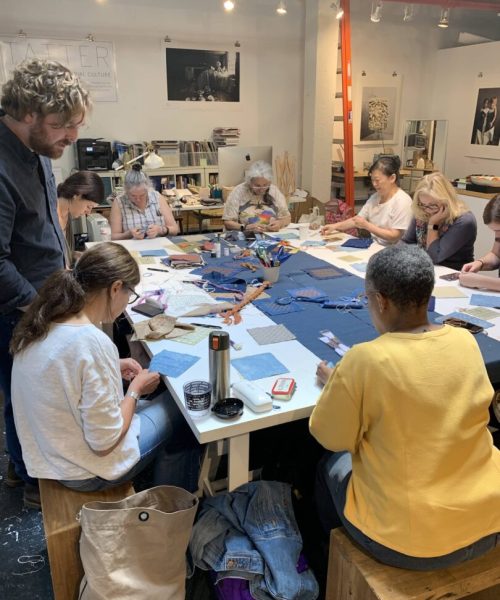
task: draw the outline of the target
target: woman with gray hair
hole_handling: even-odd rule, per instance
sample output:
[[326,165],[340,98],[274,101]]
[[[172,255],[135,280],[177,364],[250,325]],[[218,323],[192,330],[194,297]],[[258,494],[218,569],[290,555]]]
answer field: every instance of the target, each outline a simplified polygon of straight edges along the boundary
[[164,197],[152,188],[151,182],[147,175],[142,172],[141,164],[135,163],[125,177],[124,183],[125,193],[117,197],[113,203],[110,214],[111,231],[113,240],[155,238],[159,236],[177,235],[179,228],[171,209]]
[[310,418],[310,432],[329,452],[318,465],[316,496],[318,511],[325,532],[342,524],[351,537],[379,561],[397,567],[419,570],[443,568],[477,557],[498,544],[500,525],[500,450],[494,447],[487,426],[493,392],[479,348],[471,333],[463,329],[431,323],[427,313],[428,302],[434,286],[434,270],[431,258],[419,247],[391,246],[372,256],[368,264],[365,285],[371,319],[380,336],[372,341],[354,345],[332,371],[322,362],[316,376],[326,385]]
[[250,166],[245,175],[245,181],[234,188],[230,194],[224,208],[223,218],[225,229],[230,230],[253,231],[255,232],[276,231],[290,224],[291,218],[284,195],[280,191],[272,182],[273,173],[271,165],[263,161],[257,161]]

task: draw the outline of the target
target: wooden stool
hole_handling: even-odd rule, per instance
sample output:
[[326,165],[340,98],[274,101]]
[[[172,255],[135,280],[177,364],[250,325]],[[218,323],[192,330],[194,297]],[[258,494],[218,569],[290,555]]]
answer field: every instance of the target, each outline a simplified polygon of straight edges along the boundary
[[39,483],[44,527],[48,553],[54,596],[54,600],[77,600],[80,582],[83,576],[83,570],[79,553],[79,545],[80,527],[79,522],[76,518],[83,504],[93,501],[118,501],[134,493],[134,488],[130,482],[105,490],[94,492],[80,492],[72,490],[53,480],[40,479]]
[[351,540],[343,528],[331,530],[328,571],[326,600],[457,600],[464,597],[470,600],[500,600],[500,546],[474,560],[452,567],[434,571],[412,571],[388,566],[378,562]]

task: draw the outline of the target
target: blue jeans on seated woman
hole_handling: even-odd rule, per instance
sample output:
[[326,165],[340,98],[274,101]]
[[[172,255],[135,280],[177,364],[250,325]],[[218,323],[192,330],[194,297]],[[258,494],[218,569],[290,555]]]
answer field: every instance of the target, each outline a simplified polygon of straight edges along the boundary
[[445,555],[428,558],[413,557],[393,550],[378,543],[367,536],[348,521],[344,516],[347,488],[352,472],[352,459],[349,452],[342,452],[334,453],[328,452],[321,460],[318,465],[316,481],[315,498],[319,516],[325,533],[336,527],[344,526],[350,537],[376,559],[385,564],[395,567],[413,570],[433,570],[449,567],[478,557],[500,544],[500,534],[492,534],[482,538],[470,545]]
[[151,401],[139,401],[138,408],[136,413],[140,419],[140,430],[139,441],[140,459],[129,472],[116,480],[110,481],[97,477],[84,480],[64,480],[59,482],[67,487],[79,491],[96,491],[119,485],[132,479],[154,460],[154,472],[153,481],[154,485],[170,485],[180,487],[192,492],[197,490],[202,448],[193,435],[186,421],[169,392],[166,391]]

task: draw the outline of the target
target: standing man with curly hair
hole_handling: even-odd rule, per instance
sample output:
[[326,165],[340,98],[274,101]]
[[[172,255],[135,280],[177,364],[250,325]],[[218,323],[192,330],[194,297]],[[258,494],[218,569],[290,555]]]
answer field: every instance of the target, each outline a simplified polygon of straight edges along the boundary
[[38,483],[28,476],[22,457],[22,453],[14,424],[10,392],[12,359],[8,351],[11,334],[25,308],[31,303],[40,287],[51,274],[65,265],[63,234],[58,223],[56,186],[50,159],[61,158],[65,148],[76,141],[79,129],[91,107],[89,95],[76,76],[68,69],[57,62],[35,59],[23,63],[14,70],[10,79],[3,85],[0,105],[0,384],[4,397],[4,411],[7,448],[11,457],[5,483],[12,487],[25,483],[24,502],[27,507],[39,507]]

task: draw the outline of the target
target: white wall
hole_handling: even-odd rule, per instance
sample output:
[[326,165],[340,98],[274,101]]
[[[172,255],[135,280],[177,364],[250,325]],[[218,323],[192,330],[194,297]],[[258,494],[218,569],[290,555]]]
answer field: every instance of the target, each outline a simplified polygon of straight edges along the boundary
[[[372,23],[366,13],[361,15],[357,14],[353,17],[352,32],[353,103],[358,97],[359,89],[368,78],[372,81],[378,77],[391,77],[394,70],[402,80],[402,86],[397,143],[392,146],[396,154],[401,154],[405,120],[426,119],[446,118],[435,115],[430,108],[429,85],[433,78],[434,58],[439,43],[439,30],[429,28],[429,24],[419,24],[418,21],[407,23],[393,23],[382,20],[378,23]],[[354,165],[360,171],[364,162],[371,162],[374,154],[382,152],[382,144],[358,145],[354,147]],[[366,73],[366,78],[361,76],[363,69]],[[360,127],[355,119],[354,127]],[[353,105],[355,116],[357,106]]]
[[[273,10],[264,10],[261,2],[247,4],[245,10],[229,15],[223,13],[220,0],[143,0],[139,2],[110,0],[101,5],[93,1],[57,0],[17,0],[11,3],[3,2],[0,34],[13,35],[22,27],[30,37],[82,39],[91,31],[97,39],[114,42],[115,46],[119,100],[115,103],[96,103],[88,130],[82,132],[81,137],[101,137],[128,142],[137,142],[154,139],[208,139],[215,126],[235,126],[241,128],[241,143],[247,145],[272,145],[276,156],[287,149],[297,160],[300,174],[302,123],[303,67],[303,4],[297,0],[288,3],[289,15],[280,18]],[[172,39],[171,47],[216,48],[232,48],[236,39],[241,43],[241,72],[240,103],[167,103],[163,38],[167,33]],[[70,154],[60,161],[66,176],[70,165]]]
[[[491,159],[470,157],[465,154],[478,149],[470,143],[477,98],[478,88],[500,87],[500,41],[492,43],[442,50],[437,53],[435,60],[435,79],[432,86],[432,112],[435,118],[449,120],[447,144],[446,173],[450,178],[462,177],[471,174],[485,174],[500,175],[500,148],[496,147],[498,159]],[[478,77],[479,72],[483,72],[483,77]]]
[[310,191],[311,195],[323,202],[330,200],[331,182],[331,152],[332,144],[331,125],[333,121],[333,110],[332,99],[335,95],[337,54],[338,54],[339,23],[335,18],[335,13],[331,8],[331,0],[309,0],[306,7],[305,30],[305,45],[304,54],[307,67],[304,74],[304,102],[302,180],[304,187]]

